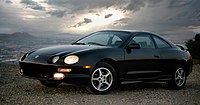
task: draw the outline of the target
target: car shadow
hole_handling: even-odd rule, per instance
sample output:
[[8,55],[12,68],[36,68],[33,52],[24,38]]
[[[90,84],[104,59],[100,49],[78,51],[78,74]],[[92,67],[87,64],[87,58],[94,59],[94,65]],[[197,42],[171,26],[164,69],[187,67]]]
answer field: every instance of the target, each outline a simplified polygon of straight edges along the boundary
[[[93,94],[89,92],[86,88],[87,87],[81,86],[68,84],[66,83],[62,83],[62,84],[56,87],[46,87],[40,84],[37,84],[39,85],[34,87],[36,88],[32,89],[36,92],[41,93],[41,92],[47,94]],[[116,92],[119,93],[128,92],[126,91],[131,92],[136,92],[149,90],[149,91],[157,89],[167,89],[167,87],[165,83],[157,83],[154,82],[150,83],[141,83],[137,84],[121,85],[116,87],[110,94],[112,94]]]
[[124,85],[120,85],[115,88],[115,91],[121,92],[126,91],[139,91],[148,90],[163,89],[168,89],[166,83],[161,83],[153,82],[150,82],[146,83],[142,83],[132,84]]
[[[64,83],[56,87],[46,87],[39,83],[37,84],[33,84],[36,86],[33,86],[30,90],[30,88],[27,90],[38,93],[38,94],[42,93],[49,94],[72,94],[70,95],[77,94],[92,94],[85,88],[87,87],[75,85]],[[167,90],[165,91],[170,90],[166,84],[167,83],[161,82],[149,82],[145,83],[130,84],[126,85],[120,85],[116,87],[115,88],[110,94],[118,94],[126,92],[138,92],[151,91],[160,90],[158,91]],[[185,90],[192,87],[190,85],[186,85],[183,89]],[[26,91],[28,92],[30,91]]]

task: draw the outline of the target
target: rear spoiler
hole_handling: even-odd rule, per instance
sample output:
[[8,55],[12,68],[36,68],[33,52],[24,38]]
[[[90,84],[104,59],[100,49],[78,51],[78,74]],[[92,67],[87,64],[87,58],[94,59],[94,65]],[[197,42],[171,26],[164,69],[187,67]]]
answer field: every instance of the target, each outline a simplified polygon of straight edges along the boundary
[[185,45],[177,44],[176,45],[177,47],[183,51],[186,51],[187,53],[188,49]]

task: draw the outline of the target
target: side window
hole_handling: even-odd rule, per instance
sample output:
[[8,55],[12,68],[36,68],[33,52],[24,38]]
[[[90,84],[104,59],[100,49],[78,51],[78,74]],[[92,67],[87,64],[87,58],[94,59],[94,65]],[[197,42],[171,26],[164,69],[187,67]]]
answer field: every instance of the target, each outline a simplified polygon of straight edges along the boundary
[[139,44],[141,48],[155,48],[155,47],[152,40],[151,40],[150,36],[146,36],[140,35],[142,36],[137,36],[133,37],[133,40],[132,38],[131,43],[135,43]]
[[118,36],[114,36],[112,39],[112,40],[111,44],[116,45],[120,45],[122,42],[122,38],[121,40]]
[[154,39],[156,43],[158,48],[170,48],[171,46],[166,42],[160,38],[154,36],[153,39]]
[[[97,34],[92,37],[89,37],[92,42],[95,42],[103,45],[107,45],[108,42],[110,37],[108,37],[112,35],[108,34],[100,34],[102,35]],[[87,43],[88,43],[88,42],[87,41]]]

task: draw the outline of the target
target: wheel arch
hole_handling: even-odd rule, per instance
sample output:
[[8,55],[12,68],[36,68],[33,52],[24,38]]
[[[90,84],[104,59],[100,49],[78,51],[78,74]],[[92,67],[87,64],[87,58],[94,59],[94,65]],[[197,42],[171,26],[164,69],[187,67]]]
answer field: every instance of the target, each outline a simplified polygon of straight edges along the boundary
[[101,60],[97,63],[97,64],[101,62],[104,62],[110,64],[114,69],[117,75],[118,80],[120,77],[121,77],[119,67],[117,66],[117,62],[114,60],[110,58],[105,58]]
[[186,75],[187,76],[188,76],[190,72],[189,73],[190,69],[190,62],[185,60],[180,60],[176,63],[179,64],[184,67]]

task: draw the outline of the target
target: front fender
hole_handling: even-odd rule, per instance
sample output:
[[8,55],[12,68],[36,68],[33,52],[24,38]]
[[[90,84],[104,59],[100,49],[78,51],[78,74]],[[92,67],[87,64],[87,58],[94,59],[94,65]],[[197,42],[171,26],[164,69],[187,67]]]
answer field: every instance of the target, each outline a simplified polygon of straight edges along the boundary
[[86,51],[74,53],[76,54],[73,54],[79,56],[79,62],[74,65],[75,66],[84,66],[88,65],[92,66],[92,68],[100,61],[104,59],[112,59],[112,60],[117,62],[118,61],[124,60],[124,51],[122,49],[118,48],[110,48],[106,49],[99,49]]

